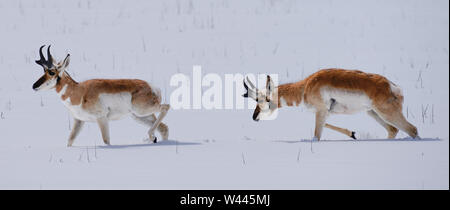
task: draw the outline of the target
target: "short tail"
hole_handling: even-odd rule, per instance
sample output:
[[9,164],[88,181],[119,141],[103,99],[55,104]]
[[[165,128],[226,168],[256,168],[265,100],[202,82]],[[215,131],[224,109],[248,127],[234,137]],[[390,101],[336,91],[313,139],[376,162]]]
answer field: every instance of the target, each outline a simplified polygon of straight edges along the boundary
[[394,83],[390,81],[389,80],[390,84],[390,87],[392,95],[397,99],[400,100],[401,103],[403,103],[403,93],[401,88]]

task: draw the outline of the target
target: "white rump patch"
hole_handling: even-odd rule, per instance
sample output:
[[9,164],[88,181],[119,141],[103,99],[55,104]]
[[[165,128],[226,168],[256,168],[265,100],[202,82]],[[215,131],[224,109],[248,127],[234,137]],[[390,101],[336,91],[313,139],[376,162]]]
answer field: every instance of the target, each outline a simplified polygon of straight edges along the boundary
[[396,95],[398,95],[403,96],[402,89],[398,86],[391,82],[390,83],[390,88],[393,94],[394,93]]

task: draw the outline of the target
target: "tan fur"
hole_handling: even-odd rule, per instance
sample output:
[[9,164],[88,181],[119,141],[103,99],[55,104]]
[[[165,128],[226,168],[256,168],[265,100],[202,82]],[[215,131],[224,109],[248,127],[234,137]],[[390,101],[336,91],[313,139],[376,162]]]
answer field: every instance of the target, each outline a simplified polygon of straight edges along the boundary
[[[168,104],[161,104],[161,96],[158,90],[153,89],[148,83],[142,80],[134,79],[95,79],[89,80],[79,83],[72,79],[69,74],[65,71],[70,61],[70,55],[67,55],[66,59],[58,63],[52,61],[48,47],[48,55],[49,59],[46,61],[42,54],[43,45],[40,49],[41,59],[35,62],[44,68],[44,74],[39,80],[34,83],[33,88],[35,91],[54,89],[60,95],[61,99],[74,117],[74,125],[71,133],[69,137],[68,146],[72,146],[75,139],[82,127],[85,121],[96,121],[101,131],[103,140],[105,144],[110,144],[109,128],[108,121],[118,119],[130,113],[138,122],[145,122],[144,124],[150,127],[148,133],[150,140],[156,143],[156,138],[153,133],[156,129],[161,133],[163,140],[167,140],[168,136],[168,126],[161,122],[167,113],[170,107]],[[160,113],[158,117],[155,116],[156,111]]]
[[[127,92],[131,94],[131,103],[134,108],[133,115],[138,122],[145,120],[145,125],[151,127],[148,133],[150,140],[156,142],[154,134],[155,129],[158,129],[165,141],[168,137],[168,126],[161,122],[169,109],[169,105],[161,105],[161,97],[157,91],[155,91],[144,81],[136,79],[93,79],[78,83],[74,80],[65,72],[64,72],[55,86],[56,92],[60,93],[65,86],[65,91],[61,96],[61,100],[65,101],[70,98],[69,103],[72,105],[80,105],[85,112],[90,112],[94,113],[97,111],[100,94],[110,94]],[[97,119],[97,123],[101,131],[104,143],[109,145],[110,143],[108,119],[103,117]],[[69,138],[68,146],[72,145],[83,123],[79,119],[75,119],[75,125]],[[153,113],[154,110],[162,113],[157,119]]]
[[351,131],[347,129],[342,128],[335,126],[334,126],[330,124],[326,123],[324,126],[324,127],[334,130],[350,137],[352,137],[353,134],[352,131]]
[[[305,81],[300,81],[296,83],[293,83],[285,84],[278,86],[278,102],[280,102],[281,96],[285,100],[288,106],[299,106],[303,100],[303,96],[305,84]],[[281,107],[281,103],[277,103],[279,108]]]
[[362,91],[373,101],[375,106],[379,106],[384,104],[384,102],[393,102],[395,99],[396,105],[403,103],[403,97],[396,99],[396,96],[392,94],[390,87],[390,81],[381,75],[375,74],[365,73],[361,71],[354,70],[332,69],[325,69],[317,72],[306,78],[305,91],[304,97],[305,103],[312,104],[317,103],[317,100],[320,99],[320,88],[327,86],[340,89]]
[[382,106],[385,101],[389,101],[399,103],[403,103],[403,96],[399,95],[393,95],[390,89],[390,81],[380,75],[367,73],[356,70],[332,69],[323,69],[298,82],[281,85],[278,88],[278,98],[283,97],[289,106],[297,104],[298,106],[303,99],[305,104],[316,106],[322,103],[320,93],[320,89],[325,86],[347,90],[363,91],[377,105]]
[[132,104],[140,107],[158,105],[161,101],[161,97],[154,92],[147,82],[136,79],[95,79],[89,80],[79,83],[76,82],[65,72],[55,87],[58,94],[66,84],[67,88],[65,92],[61,97],[63,101],[69,98],[72,105],[79,105],[81,102],[83,109],[89,109],[95,105],[98,102],[100,93],[113,93],[128,92],[132,94]]
[[[316,119],[315,138],[320,139],[323,126],[345,134],[348,136],[352,135],[351,131],[325,123],[328,114],[332,111],[327,102],[322,96],[321,91],[325,88],[328,90],[337,90],[350,93],[356,93],[368,98],[371,104],[369,104],[371,110],[368,110],[368,114],[372,117],[386,129],[388,133],[388,138],[395,138],[399,129],[404,131],[414,138],[418,137],[417,128],[406,120],[402,113],[403,96],[400,90],[397,86],[381,75],[368,73],[356,70],[352,70],[334,69],[324,69],[319,71],[296,83],[283,84],[278,86],[275,92],[278,103],[276,107],[281,108],[282,106],[281,100],[285,101],[287,106],[298,106],[303,102],[309,107],[314,107],[316,114]],[[258,104],[254,114],[255,120],[260,111],[256,112],[261,104]],[[394,86],[394,90],[390,89]]]

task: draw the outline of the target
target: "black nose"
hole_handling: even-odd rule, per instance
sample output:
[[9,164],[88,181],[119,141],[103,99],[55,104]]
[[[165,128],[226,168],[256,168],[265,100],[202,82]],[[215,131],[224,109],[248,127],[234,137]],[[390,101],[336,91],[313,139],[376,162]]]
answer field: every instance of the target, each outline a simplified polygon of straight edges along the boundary
[[257,118],[257,114],[256,114],[252,116],[252,119],[257,122],[258,121],[260,120],[258,119]]
[[255,110],[252,117],[254,121],[259,121],[259,119],[257,119],[258,116],[260,112],[260,109],[258,105],[255,109]]
[[33,90],[37,90],[46,80],[45,75],[43,76],[37,81],[33,84]]
[[34,86],[33,87],[32,86],[33,90],[37,90],[38,86],[36,83],[32,85]]

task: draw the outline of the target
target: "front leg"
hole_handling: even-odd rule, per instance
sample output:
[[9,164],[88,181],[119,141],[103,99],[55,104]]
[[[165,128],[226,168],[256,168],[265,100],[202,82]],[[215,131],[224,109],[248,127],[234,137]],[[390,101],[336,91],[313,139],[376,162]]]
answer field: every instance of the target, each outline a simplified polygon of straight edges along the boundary
[[325,123],[324,127],[329,129],[334,130],[350,137],[354,139],[356,139],[355,134],[355,132],[353,131],[347,130],[349,129],[342,128],[326,123]]
[[80,131],[84,123],[85,122],[77,119],[74,119],[74,124],[71,132],[69,138],[67,146],[70,147],[71,147],[73,143],[75,138],[76,138]]
[[99,128],[100,128],[103,140],[106,145],[110,145],[109,128],[108,119],[104,117],[105,118],[101,118],[97,119],[97,121]]
[[326,109],[324,110],[318,110],[316,113],[316,117],[314,139],[319,141],[321,137],[322,131],[325,124],[326,119],[328,112]]

